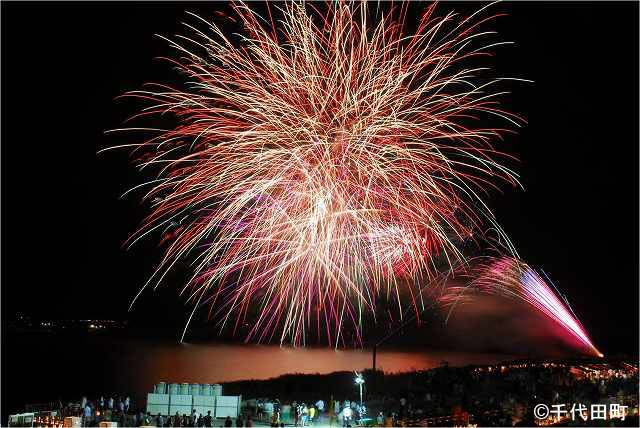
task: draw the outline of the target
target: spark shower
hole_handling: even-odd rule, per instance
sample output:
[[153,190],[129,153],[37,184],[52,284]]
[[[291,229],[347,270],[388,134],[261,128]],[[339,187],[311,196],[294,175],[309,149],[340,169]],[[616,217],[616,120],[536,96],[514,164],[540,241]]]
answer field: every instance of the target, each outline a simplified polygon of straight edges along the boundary
[[[165,255],[143,289],[158,286],[177,263],[189,263],[192,271],[181,289],[196,310],[207,307],[221,328],[252,324],[246,340],[304,343],[308,335],[324,336],[331,347],[344,344],[347,324],[355,329],[357,342],[362,343],[362,320],[366,313],[375,317],[377,303],[382,299],[402,313],[408,305],[420,314],[434,297],[429,285],[467,263],[466,246],[506,255],[518,270],[517,252],[485,203],[489,190],[503,186],[519,187],[518,175],[508,166],[514,162],[501,137],[525,123],[521,117],[500,107],[511,82],[523,79],[493,77],[489,60],[501,44],[490,27],[498,15],[490,4],[467,16],[440,12],[434,3],[423,8],[414,29],[407,24],[408,2],[385,8],[364,2],[286,3],[267,6],[263,17],[248,4],[237,2],[231,15],[217,13],[215,22],[189,13],[184,34],[166,40],[176,53],[165,61],[178,72],[176,83],[151,83],[123,95],[145,105],[131,120],[140,125],[115,131],[142,131],[149,137],[132,147],[139,167],[155,175],[140,186],[151,211],[127,244],[158,234]],[[560,313],[557,322],[588,342],[587,334],[574,326],[561,301],[535,306],[549,316]],[[508,280],[498,279],[489,286],[485,278],[476,291],[515,289],[513,269],[506,269]],[[530,277],[521,277],[521,299],[546,302]],[[236,33],[224,32],[225,24],[241,30]]]

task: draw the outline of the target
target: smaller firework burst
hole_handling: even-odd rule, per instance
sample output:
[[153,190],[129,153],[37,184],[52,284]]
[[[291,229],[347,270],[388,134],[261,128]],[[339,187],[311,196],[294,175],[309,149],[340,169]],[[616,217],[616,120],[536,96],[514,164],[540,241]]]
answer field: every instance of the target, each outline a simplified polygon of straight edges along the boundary
[[501,296],[522,301],[529,305],[561,326],[563,330],[583,344],[590,352],[599,357],[603,357],[602,353],[593,345],[586,331],[570,307],[567,300],[561,295],[549,279],[548,283],[538,272],[522,261],[509,257],[485,258],[473,267],[459,269],[462,276],[468,278],[467,287],[456,286],[447,288],[443,288],[443,292],[439,299],[442,304],[450,306],[470,298],[469,292],[479,292],[485,294]]

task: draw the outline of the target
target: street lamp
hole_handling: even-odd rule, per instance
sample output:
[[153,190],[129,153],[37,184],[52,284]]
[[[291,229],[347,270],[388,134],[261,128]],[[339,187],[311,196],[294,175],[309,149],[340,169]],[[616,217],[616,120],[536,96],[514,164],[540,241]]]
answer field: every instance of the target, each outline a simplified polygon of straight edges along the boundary
[[360,406],[362,409],[363,403],[363,385],[365,381],[361,373],[355,372],[356,375],[355,382],[358,386],[359,384],[360,400]]

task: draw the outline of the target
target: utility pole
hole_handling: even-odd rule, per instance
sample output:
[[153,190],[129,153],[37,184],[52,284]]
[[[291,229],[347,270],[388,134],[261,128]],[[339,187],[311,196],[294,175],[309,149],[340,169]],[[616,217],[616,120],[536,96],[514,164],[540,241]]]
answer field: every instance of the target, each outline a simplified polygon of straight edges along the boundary
[[404,322],[399,326],[375,342],[373,343],[372,352],[372,365],[373,373],[372,392],[375,393],[377,392],[377,374],[376,370],[377,366],[377,347],[381,345],[389,339],[397,334],[401,331],[411,323],[421,314],[432,308],[436,303],[431,303],[433,304],[423,308],[420,312],[415,312],[411,315],[406,317]]

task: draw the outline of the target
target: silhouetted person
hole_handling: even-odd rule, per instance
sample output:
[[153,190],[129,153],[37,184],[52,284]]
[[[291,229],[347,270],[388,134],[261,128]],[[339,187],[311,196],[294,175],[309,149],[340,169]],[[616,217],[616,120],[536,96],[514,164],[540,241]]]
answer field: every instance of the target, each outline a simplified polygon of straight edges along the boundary
[[236,420],[236,427],[242,427],[244,426],[244,422],[242,416],[239,416]]
[[90,425],[92,414],[92,410],[89,402],[87,402],[82,410],[82,425],[85,427],[91,426]]
[[224,423],[224,427],[231,427],[233,426],[231,418],[228,416],[227,416]]
[[212,420],[211,413],[209,410],[204,418],[204,426],[207,427],[212,427]]

